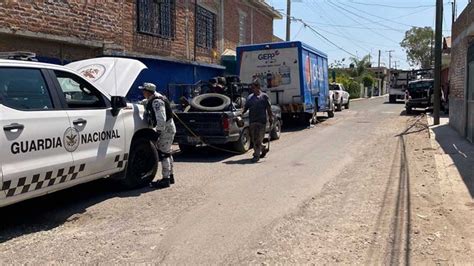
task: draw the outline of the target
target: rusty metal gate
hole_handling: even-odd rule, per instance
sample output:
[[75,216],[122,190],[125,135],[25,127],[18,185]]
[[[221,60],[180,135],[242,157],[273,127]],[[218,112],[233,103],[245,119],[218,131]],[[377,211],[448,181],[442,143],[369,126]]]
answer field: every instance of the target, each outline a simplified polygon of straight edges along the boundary
[[474,142],[474,41],[470,46],[468,50],[468,58],[467,63],[468,61],[467,84],[467,90],[466,95],[467,105],[466,124],[467,122],[466,129],[466,136],[469,141]]

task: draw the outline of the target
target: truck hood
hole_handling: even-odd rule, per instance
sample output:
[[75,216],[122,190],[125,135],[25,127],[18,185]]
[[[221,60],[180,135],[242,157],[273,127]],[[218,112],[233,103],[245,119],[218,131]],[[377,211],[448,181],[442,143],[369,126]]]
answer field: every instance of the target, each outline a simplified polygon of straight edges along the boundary
[[81,75],[92,83],[99,86],[99,87],[112,96],[120,96],[125,97],[131,88],[136,79],[142,70],[147,68],[144,64],[137,60],[124,58],[108,57],[100,57],[102,58],[97,58],[78,61],[71,63],[66,66],[80,73]]

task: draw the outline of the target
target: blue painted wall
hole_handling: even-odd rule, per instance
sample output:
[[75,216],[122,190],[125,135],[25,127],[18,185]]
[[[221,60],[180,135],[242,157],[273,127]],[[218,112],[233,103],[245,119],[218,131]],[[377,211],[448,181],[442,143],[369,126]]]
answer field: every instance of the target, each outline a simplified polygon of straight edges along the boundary
[[[168,84],[194,84],[201,80],[206,81],[217,76],[223,75],[224,69],[217,68],[169,61],[164,60],[140,58],[132,58],[138,60],[145,64],[148,68],[140,73],[127,96],[127,100],[134,101],[140,100],[143,98],[142,93],[138,90],[138,86],[145,82],[150,82],[156,84],[159,91],[170,98],[170,100],[177,102],[182,95],[186,93],[182,91],[168,90]],[[38,61],[41,62],[61,65],[61,59],[37,56]],[[63,61],[64,64],[70,63],[70,61]]]

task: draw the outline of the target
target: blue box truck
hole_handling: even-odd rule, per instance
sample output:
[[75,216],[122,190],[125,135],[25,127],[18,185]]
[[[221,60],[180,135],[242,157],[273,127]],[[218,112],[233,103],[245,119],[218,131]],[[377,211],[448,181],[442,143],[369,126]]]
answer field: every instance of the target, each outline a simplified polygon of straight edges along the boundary
[[328,66],[327,55],[318,50],[298,41],[286,42],[249,45],[237,47],[238,72],[242,83],[251,83],[253,79],[258,79],[261,85],[263,91],[267,93],[271,99],[272,103],[281,107],[283,119],[300,119],[303,121],[316,121],[316,112],[327,112],[328,117],[333,117],[335,108],[331,91],[329,90],[328,73]]

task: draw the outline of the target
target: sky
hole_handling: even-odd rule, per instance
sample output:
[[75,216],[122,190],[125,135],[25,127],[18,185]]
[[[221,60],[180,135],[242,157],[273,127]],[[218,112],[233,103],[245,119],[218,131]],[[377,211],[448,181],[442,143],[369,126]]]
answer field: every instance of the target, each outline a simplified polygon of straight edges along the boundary
[[[381,66],[389,66],[389,50],[393,50],[392,55],[392,67],[407,69],[412,68],[407,61],[405,52],[399,44],[403,39],[407,30],[414,26],[422,27],[429,26],[434,28],[435,20],[435,0],[318,0],[292,0],[291,14],[294,18],[302,20],[313,28],[304,27],[301,22],[291,21],[291,40],[301,41],[328,54],[329,63],[345,58],[344,62],[347,67],[350,62],[350,58],[355,56],[360,58],[370,53],[372,65],[377,67],[378,61],[378,51],[381,50]],[[451,0],[444,0],[443,36],[450,36],[451,32],[452,10]],[[280,20],[274,20],[274,34],[285,40],[286,32],[286,17]],[[287,0],[266,0],[266,2],[282,13],[286,14]],[[456,0],[458,17],[467,5],[468,0]]]

